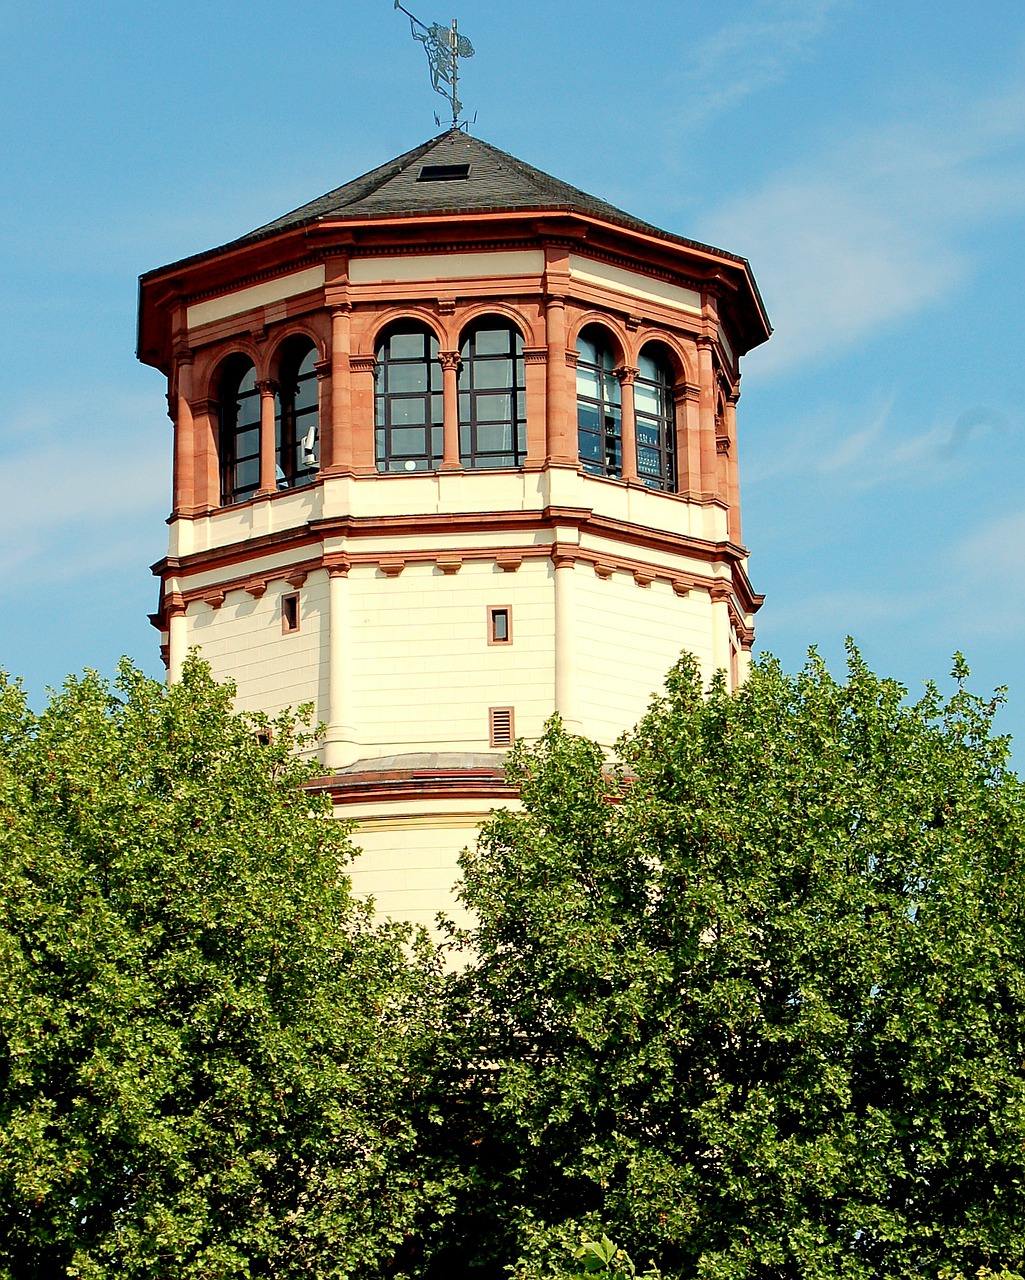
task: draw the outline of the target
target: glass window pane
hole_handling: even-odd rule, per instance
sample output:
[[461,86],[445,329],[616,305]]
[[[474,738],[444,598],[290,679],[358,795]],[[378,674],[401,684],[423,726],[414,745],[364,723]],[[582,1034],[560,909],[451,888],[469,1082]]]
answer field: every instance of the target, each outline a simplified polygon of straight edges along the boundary
[[577,394],[594,400],[600,397],[600,384],[598,376],[594,371],[588,368],[578,366],[576,378]]
[[424,423],[426,419],[426,407],[424,399],[419,397],[413,397],[406,399],[395,399],[391,401],[390,406],[392,424],[399,425],[405,424]]
[[237,435],[235,442],[235,457],[240,459],[259,455],[260,434],[258,430],[247,430]]
[[384,396],[377,396],[375,399],[375,423],[382,426],[386,421],[385,411],[387,402]]
[[526,416],[526,393],[521,391],[517,393],[517,405],[516,409],[517,417],[521,422],[525,420]]
[[639,419],[636,426],[636,436],[639,445],[657,448],[659,443],[659,431],[657,425],[652,423],[643,421]]
[[317,381],[315,379],[298,383],[295,394],[294,405],[297,411],[301,411],[305,409],[315,409],[318,404],[318,394]]
[[437,461],[440,461],[444,452],[443,427],[433,427],[431,430],[431,446],[433,458]]
[[577,341],[576,347],[581,361],[596,365],[599,363],[599,355],[595,343],[582,334]]
[[392,334],[388,343],[390,359],[413,360],[418,359],[423,360],[425,356],[425,341],[426,335],[422,333],[409,333],[405,334]]
[[392,453],[397,456],[425,453],[426,434],[423,428],[402,428],[394,429],[391,434],[392,446]]
[[578,435],[580,458],[600,461],[602,457],[601,445],[599,436],[588,432],[581,431]]
[[660,397],[657,389],[649,384],[638,381],[635,385],[635,404],[638,412],[649,412],[656,415],[659,411],[660,403]]
[[387,388],[390,393],[427,391],[428,370],[426,364],[420,363],[411,363],[407,364],[387,364]]
[[462,425],[459,430],[460,448],[461,456],[466,457],[472,453],[472,429],[470,425]]
[[469,422],[471,418],[471,412],[470,408],[471,402],[471,398],[469,392],[460,393],[458,398],[459,406],[459,418],[460,422]]
[[477,355],[497,355],[511,352],[511,330],[507,327],[500,327],[492,329],[478,329],[475,334],[474,343]]
[[638,365],[641,377],[650,381],[658,383],[664,383],[668,381],[659,362],[653,356],[642,353],[639,358]]
[[653,450],[639,447],[637,460],[638,472],[643,475],[659,475],[661,470],[659,454]]
[[600,430],[600,415],[597,406],[592,405],[585,403],[578,403],[578,426],[596,432]]
[[621,400],[621,386],[618,379],[613,375],[606,375],[604,379],[604,386],[605,398],[608,404],[615,405],[619,405]]
[[443,396],[439,395],[433,395],[431,401],[432,424],[443,424]]
[[512,422],[512,397],[508,394],[487,393],[475,396],[476,420],[479,422]]
[[492,453],[501,452],[509,452],[512,448],[512,424],[495,425],[480,425],[477,429],[477,451],[482,452]]
[[475,361],[473,365],[473,382],[476,389],[507,388],[513,386],[513,364],[511,360],[491,359]]
[[431,362],[429,366],[430,372],[430,385],[432,391],[442,392],[443,386],[443,371],[440,364],[436,360]]
[[300,364],[297,373],[298,378],[301,379],[308,377],[315,379],[315,368],[317,360],[317,353],[315,348],[311,347]]
[[247,393],[255,393],[256,389],[256,374],[255,367],[251,366],[242,378],[238,386],[238,395],[241,396]]
[[235,486],[237,490],[258,488],[260,476],[259,459],[252,459],[239,462],[236,468]]

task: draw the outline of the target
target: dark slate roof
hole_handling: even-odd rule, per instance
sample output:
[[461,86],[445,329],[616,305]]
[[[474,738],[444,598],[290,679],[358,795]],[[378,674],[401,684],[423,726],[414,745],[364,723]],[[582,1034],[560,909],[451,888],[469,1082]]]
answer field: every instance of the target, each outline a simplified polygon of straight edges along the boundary
[[[460,130],[452,129],[420,146],[222,247],[235,247],[322,220],[439,214],[521,209],[577,212],[591,215],[665,239],[707,250],[741,263],[743,259],[666,232],[564,182]],[[469,165],[468,177],[438,181],[419,181],[419,175],[425,166]]]

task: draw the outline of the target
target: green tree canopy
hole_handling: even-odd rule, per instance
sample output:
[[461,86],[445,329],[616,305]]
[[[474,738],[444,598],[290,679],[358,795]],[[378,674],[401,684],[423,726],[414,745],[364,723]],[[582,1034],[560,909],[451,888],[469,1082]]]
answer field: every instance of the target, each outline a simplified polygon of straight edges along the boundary
[[573,1271],[572,1248],[606,1229],[644,1267],[651,1261],[667,1275],[722,1280],[943,1277],[1021,1263],[1025,1249],[1025,907],[1022,788],[1006,767],[1006,743],[990,734],[992,710],[961,687],[945,703],[932,686],[915,706],[898,683],[873,677],[852,649],[846,681],[837,683],[815,656],[797,677],[763,660],[739,694],[703,690],[693,662],[681,661],[638,728],[619,744],[623,769],[612,776],[599,748],[552,725],[541,742],[513,753],[525,810],[496,815],[464,862],[463,900],[479,921],[465,939],[469,968],[453,981],[451,1029],[471,1118],[459,1128],[452,1158],[465,1163],[466,1191],[448,1240],[447,1273],[496,1274],[496,1261],[529,1278]]
[[423,1179],[415,1154],[413,1061],[433,1021],[436,977],[429,957],[417,959],[402,928],[378,925],[351,899],[344,871],[352,852],[346,826],[327,817],[330,806],[300,787],[309,775],[287,718],[267,727],[231,713],[231,689],[213,685],[203,665],[190,660],[181,683],[166,689],[126,665],[113,688],[93,676],[70,681],[42,715],[31,715],[16,683],[0,681],[0,1274],[8,1280],[127,1277],[341,1276],[383,1273],[421,1214],[430,1213],[436,1190]]

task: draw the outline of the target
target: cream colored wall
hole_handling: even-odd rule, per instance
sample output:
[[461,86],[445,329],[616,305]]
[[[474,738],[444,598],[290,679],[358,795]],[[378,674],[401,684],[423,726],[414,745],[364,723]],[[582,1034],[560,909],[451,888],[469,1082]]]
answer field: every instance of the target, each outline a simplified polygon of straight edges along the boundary
[[286,707],[313,701],[316,720],[327,719],[327,608],[328,602],[327,573],[313,572],[300,590],[300,630],[284,636],[281,629],[281,596],[296,590],[281,579],[269,582],[265,594],[257,600],[242,590],[230,591],[219,609],[202,602],[190,604],[186,618],[187,645],[198,647],[217,679],[234,679],[238,689],[237,706],[239,710],[260,710],[272,715]]
[[[468,806],[465,801],[435,801],[403,806],[401,814],[388,813],[395,806],[379,805],[376,814],[364,814],[353,836],[353,842],[362,852],[347,870],[355,894],[362,898],[373,897],[378,914],[435,929],[439,910],[462,926],[470,923],[467,911],[456,901],[454,889],[459,877],[458,856],[464,848],[475,845],[479,828],[489,811],[486,801],[478,802],[479,807]],[[339,811],[339,816],[351,816],[347,808]]]
[[661,690],[666,673],[684,649],[696,654],[706,680],[712,675],[711,630],[711,608],[707,592],[695,590],[685,597],[678,597],[669,584],[658,580],[645,587],[638,586],[632,575],[618,570],[607,580],[600,579],[590,570],[578,565],[576,585],[578,664],[578,697],[583,732],[609,748],[624,729],[633,726],[645,712],[653,693]]
[[[476,751],[489,749],[488,707],[514,706],[516,731],[522,736],[537,736],[554,700],[553,649],[554,619],[549,560],[526,560],[516,573],[501,572],[492,560],[467,561],[456,574],[442,574],[434,564],[412,563],[397,577],[387,577],[373,565],[354,566],[350,573],[353,718],[362,757],[413,751]],[[487,606],[511,606],[513,619],[513,644],[488,645]]]

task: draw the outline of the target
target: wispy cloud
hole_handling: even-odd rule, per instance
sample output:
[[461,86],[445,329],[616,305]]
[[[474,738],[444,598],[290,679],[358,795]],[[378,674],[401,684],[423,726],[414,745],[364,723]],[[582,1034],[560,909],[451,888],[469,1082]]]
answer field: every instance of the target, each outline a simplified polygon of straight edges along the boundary
[[998,410],[979,405],[968,408],[951,420],[942,420],[923,427],[905,417],[895,396],[869,405],[825,404],[795,422],[783,423],[773,437],[772,448],[745,457],[745,483],[752,486],[783,477],[813,476],[821,483],[842,485],[845,492],[891,486],[927,488],[947,481],[983,459],[990,465],[996,449],[1020,432],[1020,425]]
[[757,0],[744,18],[726,24],[692,48],[683,72],[688,86],[687,104],[671,122],[677,129],[692,128],[728,112],[749,96],[781,82],[809,54],[815,41],[824,33],[835,13],[848,5],[846,0]]
[[4,448],[0,456],[0,587],[31,574],[36,581],[62,580],[123,564],[137,566],[140,543],[128,533],[137,525],[156,530],[168,504],[168,466],[167,433],[140,431],[136,402],[127,396],[123,403],[108,403],[109,415],[93,433],[72,433],[64,415],[65,406],[54,404],[4,425]]
[[981,225],[1025,210],[1025,92],[1017,88],[957,111],[945,103],[913,120],[898,122],[852,137],[835,138],[829,150],[709,214],[699,232],[715,243],[728,243],[752,259],[776,326],[774,341],[753,356],[762,371],[833,354],[965,286],[972,269],[968,246],[970,234]]

